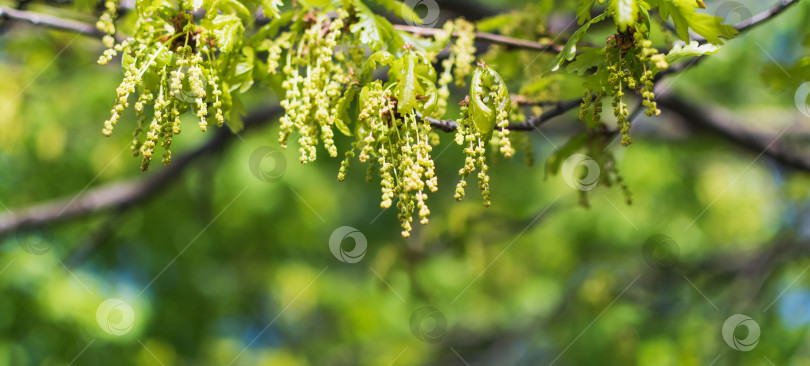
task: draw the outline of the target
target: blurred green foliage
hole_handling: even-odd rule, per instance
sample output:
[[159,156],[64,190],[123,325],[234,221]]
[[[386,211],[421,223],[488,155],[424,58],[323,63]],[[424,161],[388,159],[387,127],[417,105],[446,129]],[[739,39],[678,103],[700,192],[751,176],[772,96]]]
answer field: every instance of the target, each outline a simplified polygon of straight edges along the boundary
[[[250,131],[220,154],[198,162],[154,198],[120,212],[100,213],[90,218],[7,235],[0,240],[0,365],[301,365],[553,364],[721,365],[809,365],[810,281],[808,251],[808,176],[783,170],[774,162],[741,151],[713,137],[684,133],[675,114],[664,110],[665,118],[639,122],[634,144],[627,149],[614,144],[621,171],[635,198],[632,206],[625,205],[620,190],[600,187],[591,192],[591,209],[578,206],[578,194],[559,177],[544,179],[542,166],[528,168],[518,159],[497,162],[492,169],[492,208],[482,208],[474,191],[463,203],[452,200],[456,171],[464,162],[450,135],[434,151],[440,178],[440,192],[432,197],[431,224],[416,229],[411,239],[401,239],[394,210],[380,211],[377,185],[363,183],[364,167],[353,166],[346,183],[337,183],[338,159],[322,159],[302,167],[291,150],[284,152],[288,164],[282,181],[266,184],[255,177],[247,164],[252,152],[262,146],[278,147],[276,125]],[[98,40],[17,24],[0,37],[0,208],[10,211],[60,197],[72,197],[85,189],[144,175],[125,150],[129,142],[126,133],[103,139],[100,132],[120,77],[120,69],[94,65],[101,48]],[[664,81],[674,92],[706,108],[732,109],[736,123],[775,135],[794,122],[789,134],[809,126],[793,105],[793,90],[810,76],[800,65],[806,57],[806,28],[810,6],[806,1],[775,21],[731,42],[700,66]],[[763,331],[757,347],[747,353],[734,350],[721,337],[724,320],[738,312],[752,317]],[[367,238],[367,252],[357,264],[339,262],[329,250],[329,236],[340,226],[353,226]],[[531,135],[538,163],[567,141],[578,122],[568,114]],[[131,329],[119,336],[104,331],[97,320],[98,305],[110,297],[124,300],[135,314]],[[678,265],[667,271],[652,267],[642,257],[642,244],[654,233],[670,236],[679,248]],[[411,330],[412,315],[421,306],[432,306],[448,321],[439,343],[422,342]],[[490,54],[506,79],[516,81],[533,53]],[[174,142],[178,149],[192,149],[211,137],[190,128]],[[260,90],[247,98],[248,110],[276,100]],[[577,86],[561,82],[555,87],[576,97]],[[123,313],[114,310],[107,321],[118,324]],[[748,2],[754,14],[769,4]],[[543,55],[534,66],[540,71],[550,59]],[[491,6],[522,8],[518,1]]]

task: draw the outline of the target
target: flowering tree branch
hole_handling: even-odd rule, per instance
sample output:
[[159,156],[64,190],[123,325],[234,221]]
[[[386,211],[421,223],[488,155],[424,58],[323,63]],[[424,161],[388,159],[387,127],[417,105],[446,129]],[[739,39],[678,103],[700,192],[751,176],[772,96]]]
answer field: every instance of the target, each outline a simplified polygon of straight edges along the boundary
[[[98,38],[102,38],[105,34],[96,29],[94,25],[78,21],[71,20],[49,15],[5,7],[0,7],[0,18],[4,18],[10,20],[26,22],[31,24],[48,28],[74,32]],[[476,32],[476,39],[484,42],[502,45],[514,49],[521,49],[545,52],[559,52],[563,47],[549,42],[545,43],[536,42],[508,37],[490,33],[480,32]],[[395,25],[394,27],[399,30],[415,34],[424,35],[434,35],[444,32],[442,29],[401,25]],[[125,37],[117,36],[116,38],[120,41]]]
[[[226,129],[221,129],[209,142],[174,161],[172,166],[150,177],[96,188],[70,199],[48,202],[0,215],[0,234],[7,234],[18,229],[37,225],[44,222],[51,223],[82,217],[103,210],[127,207],[150,197],[183,172],[198,158],[222,149],[234,136]],[[682,115],[688,120],[720,135],[729,141],[750,150],[760,152],[788,166],[810,172],[810,160],[792,155],[784,149],[746,131],[711,120],[703,111],[689,106],[673,97],[664,97],[659,101],[664,107]],[[13,20],[23,21],[36,25],[55,29],[71,31],[100,38],[104,35],[89,24],[0,6],[0,17]],[[532,130],[543,123],[578,107],[582,99],[575,99],[557,103],[540,115],[531,117],[522,123],[509,125],[508,129],[521,130]],[[755,15],[751,20],[742,22],[737,28],[742,32],[764,23],[781,13],[788,7],[798,2],[794,0],[781,0],[778,4],[761,14]],[[252,128],[284,112],[281,107],[276,106],[253,113],[245,119],[245,128]],[[452,133],[456,128],[455,121],[424,118],[436,129]],[[516,47],[525,41],[492,35],[492,42],[509,46],[512,41]],[[550,45],[538,44],[532,45],[524,44],[525,47],[546,50]],[[673,72],[682,71],[688,68],[680,65],[672,67]]]

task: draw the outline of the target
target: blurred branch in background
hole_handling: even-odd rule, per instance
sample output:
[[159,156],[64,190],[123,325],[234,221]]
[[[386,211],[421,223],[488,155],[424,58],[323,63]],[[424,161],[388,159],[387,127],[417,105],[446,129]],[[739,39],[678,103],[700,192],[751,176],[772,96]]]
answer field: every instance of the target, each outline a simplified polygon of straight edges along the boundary
[[[174,178],[180,175],[195,161],[209,154],[220,151],[225,147],[227,143],[237,137],[227,128],[219,129],[217,134],[206,143],[173,161],[171,166],[160,172],[146,178],[111,184],[89,190],[76,196],[43,203],[27,208],[3,213],[0,217],[0,235],[8,234],[13,231],[46,223],[55,223],[82,217],[111,209],[121,209],[143,201],[149,198],[171,183],[180,181]],[[245,129],[253,129],[266,123],[283,112],[281,106],[272,106],[253,112],[244,118]]]
[[[15,9],[7,7],[0,7],[0,18],[10,20],[26,22],[36,26],[46,27],[52,29],[74,32],[85,35],[97,38],[101,38],[105,35],[93,25],[86,23],[44,14]],[[119,42],[125,39],[117,34],[116,38]]]
[[781,138],[790,126],[786,128],[777,136],[766,136],[745,129],[734,123],[723,122],[716,113],[693,106],[676,96],[672,95],[663,95],[657,100],[660,106],[682,117],[683,121],[699,130],[708,131],[719,136],[729,142],[755,154],[764,155],[772,158],[784,166],[807,172],[810,172],[810,160],[807,156],[796,155],[785,147],[781,142]]

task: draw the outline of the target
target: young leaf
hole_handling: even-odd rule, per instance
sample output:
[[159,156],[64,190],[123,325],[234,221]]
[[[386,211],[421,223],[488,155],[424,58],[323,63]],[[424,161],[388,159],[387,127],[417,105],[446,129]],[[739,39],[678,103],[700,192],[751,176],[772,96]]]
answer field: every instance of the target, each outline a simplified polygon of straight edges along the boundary
[[242,50],[243,55],[239,57],[238,61],[235,67],[234,72],[229,81],[231,93],[232,92],[239,89],[239,93],[244,93],[251,88],[254,82],[254,78],[253,73],[254,69],[255,55],[253,48],[245,46]]
[[393,26],[385,19],[375,14],[366,6],[359,2],[355,3],[359,21],[351,27],[351,32],[359,32],[362,43],[368,45],[372,51],[379,51],[384,49],[391,43],[395,43],[398,37],[400,46],[402,41],[397,32],[395,32]]
[[249,9],[245,5],[240,2],[236,0],[215,0],[214,3],[217,4],[218,2],[218,8],[222,13],[227,14],[231,13],[236,15],[242,20],[247,23],[253,22],[253,17]]
[[690,42],[688,29],[690,28],[710,42],[714,44],[722,45],[723,43],[719,37],[723,37],[729,39],[733,38],[738,32],[732,25],[723,24],[723,18],[695,12],[699,5],[695,0],[649,0],[650,5],[659,7],[659,12],[662,18],[666,20],[671,17],[675,26],[678,35],[684,42]]
[[591,18],[590,14],[592,9],[596,2],[595,0],[582,0],[576,12],[578,23],[580,25],[590,20]]
[[582,53],[577,56],[576,59],[566,66],[566,71],[582,76],[592,68],[604,65],[605,61],[605,53],[603,48],[585,47],[587,48],[583,48]]
[[234,15],[219,14],[213,21],[214,32],[218,41],[218,47],[224,52],[228,52],[232,51],[234,46],[240,39],[244,29],[240,19]]
[[576,31],[568,40],[562,50],[552,61],[546,68],[546,72],[558,70],[564,61],[568,61],[573,60],[576,55],[576,45],[586,33],[590,27],[592,25],[605,19],[608,14],[605,12],[587,22]]
[[712,44],[708,44],[700,45],[697,41],[693,41],[683,47],[680,45],[675,45],[666,56],[667,63],[671,63],[684,58],[716,53],[720,48],[720,46]]
[[635,24],[638,16],[638,6],[636,0],[611,0],[610,6],[613,13],[614,20],[619,29],[623,32],[627,30],[627,27]]
[[423,24],[423,19],[409,6],[398,0],[372,0],[375,2],[384,7],[388,11],[393,13],[407,22],[409,21],[418,24]]
[[273,19],[279,18],[280,14],[279,7],[283,6],[282,0],[261,0],[261,4],[263,11],[264,15],[268,18]]
[[227,123],[229,127],[233,133],[238,133],[244,129],[244,125],[243,118],[247,113],[243,104],[238,94],[234,94],[232,97],[232,105],[230,110],[229,119]]

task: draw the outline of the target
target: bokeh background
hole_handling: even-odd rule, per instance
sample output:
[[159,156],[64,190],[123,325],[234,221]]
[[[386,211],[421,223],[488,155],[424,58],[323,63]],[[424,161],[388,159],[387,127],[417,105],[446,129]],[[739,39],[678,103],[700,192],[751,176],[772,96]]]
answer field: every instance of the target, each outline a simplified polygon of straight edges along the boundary
[[[634,143],[627,148],[612,144],[623,179],[634,195],[630,206],[619,187],[590,190],[590,209],[579,206],[579,193],[558,176],[545,177],[543,161],[583,128],[574,111],[547,123],[531,135],[535,165],[528,168],[520,154],[511,160],[495,159],[492,168],[492,208],[483,208],[474,183],[461,203],[451,197],[463,156],[447,134],[434,152],[441,189],[431,197],[431,224],[416,228],[411,239],[401,239],[395,210],[380,210],[378,183],[365,183],[365,167],[355,162],[345,183],[336,182],[339,160],[322,157],[306,167],[298,164],[295,149],[280,150],[275,120],[212,147],[146,196],[128,205],[0,233],[0,365],[577,365],[581,364],[654,365],[810,365],[810,284],[809,175],[701,129],[676,110],[665,110],[661,119],[640,118],[633,129]],[[115,62],[101,68],[95,62],[103,47],[97,39],[0,19],[0,221],[47,201],[61,204],[124,181],[136,186],[171,169],[156,164],[145,174],[128,152],[133,115],[124,116],[112,138],[100,135],[122,75]],[[807,30],[810,4],[802,2],[775,20],[727,43],[717,55],[661,82],[667,94],[679,97],[709,117],[745,129],[806,157],[810,119],[793,101],[798,87],[810,79]],[[566,99],[581,96],[581,87],[571,78],[545,80],[540,73],[551,56],[492,48],[481,56],[497,66],[511,86],[553,84],[548,96]],[[538,22],[527,34],[570,32],[574,4],[545,1],[490,1],[466,7],[486,12],[536,14]],[[750,351],[741,351],[723,339],[723,325],[734,313],[749,316],[762,333]],[[186,131],[175,139],[176,158],[221,136],[215,128],[201,134],[189,115]],[[358,231],[340,242],[343,251],[351,253],[357,238],[366,239],[363,256],[342,261],[330,250],[330,236],[345,225]],[[69,4],[32,2],[26,9],[91,22],[92,15]],[[272,92],[256,86],[246,98],[249,111],[278,104]],[[600,43],[612,32],[610,23],[593,31],[587,41]],[[771,2],[740,2],[752,15],[767,9]],[[443,17],[455,17],[458,2],[440,2]],[[746,340],[753,327],[732,327],[733,339]],[[254,165],[250,156],[257,151],[274,151]],[[725,2],[706,1],[710,13]],[[744,13],[725,13],[733,24]],[[351,141],[342,137],[337,144],[345,148]]]

